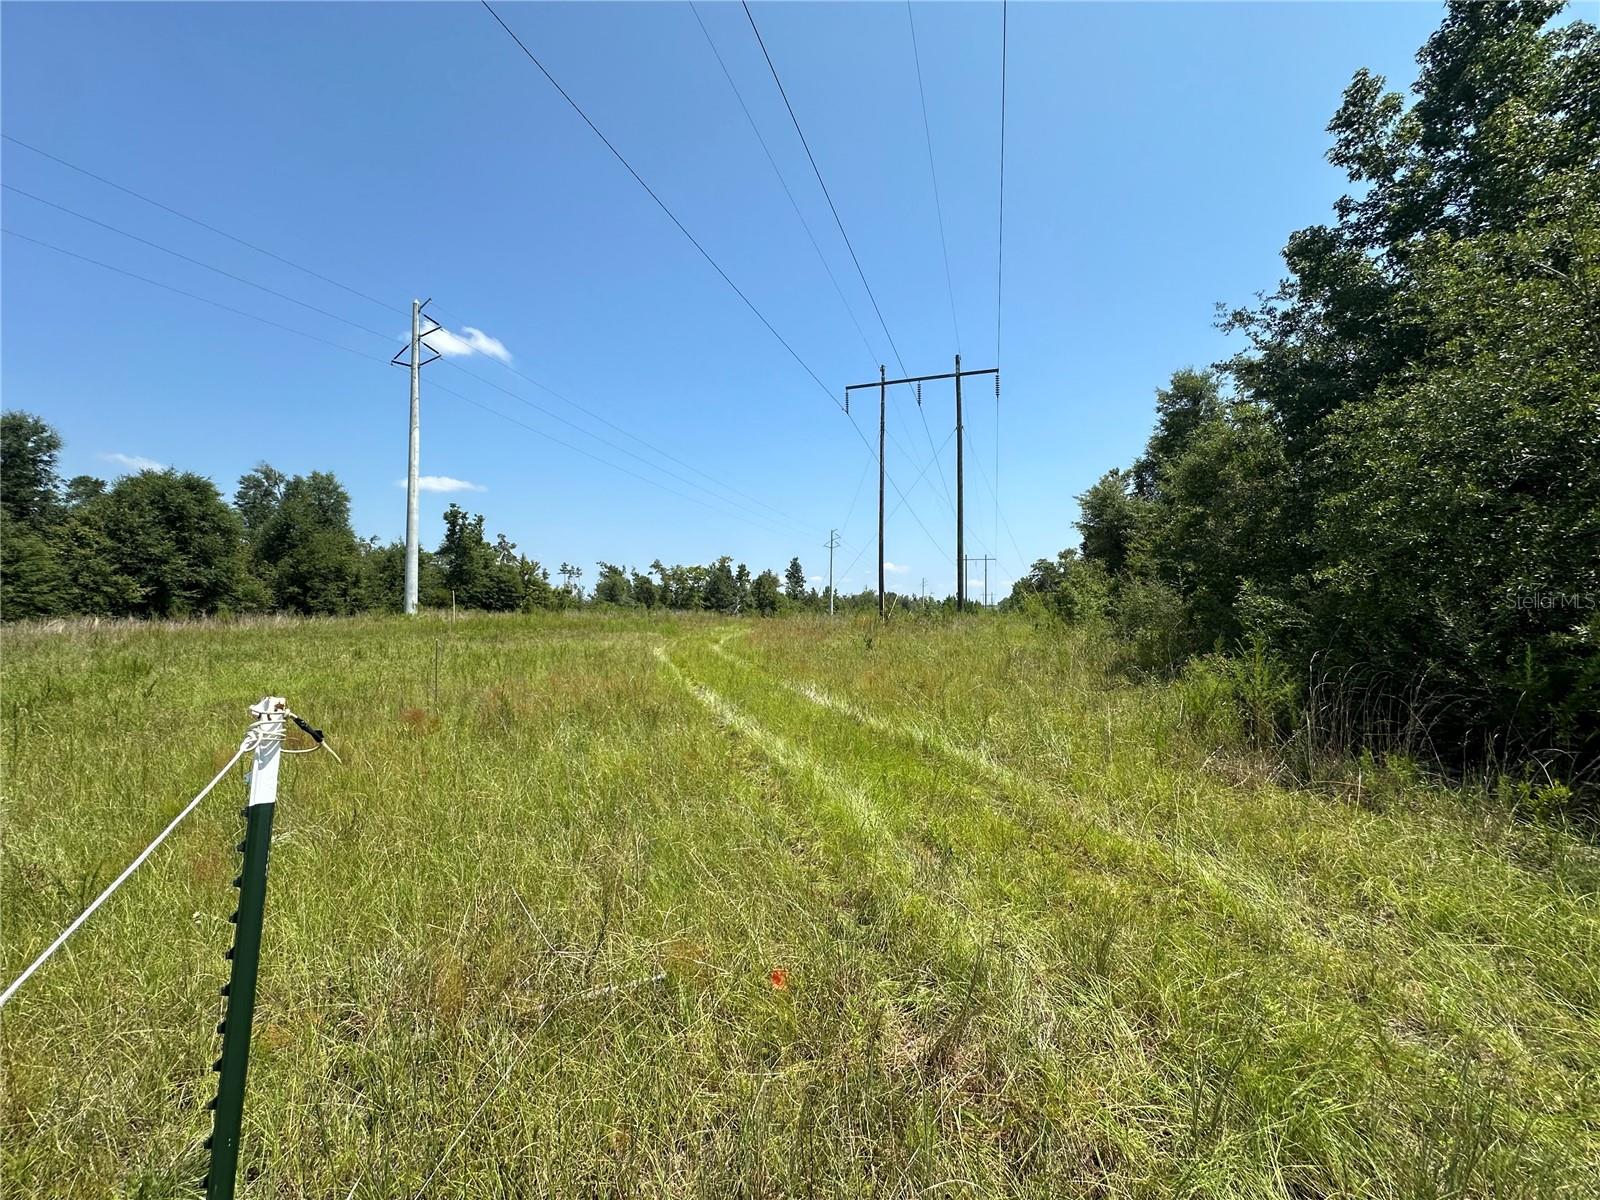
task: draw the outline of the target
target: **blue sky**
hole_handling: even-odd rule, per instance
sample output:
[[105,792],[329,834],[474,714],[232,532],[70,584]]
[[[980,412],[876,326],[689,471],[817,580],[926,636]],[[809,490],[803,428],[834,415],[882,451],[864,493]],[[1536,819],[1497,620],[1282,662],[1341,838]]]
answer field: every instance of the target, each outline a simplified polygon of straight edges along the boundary
[[[336,287],[6,141],[0,151],[4,183],[261,285],[248,286],[8,190],[0,198],[6,228],[356,351],[354,355],[9,236],[3,240],[3,403],[40,413],[64,434],[63,472],[114,476],[141,459],[206,473],[226,494],[260,458],[290,473],[332,469],[349,487],[359,534],[403,535],[407,377],[385,361],[406,331],[411,297],[431,297],[441,320],[482,349],[426,368],[423,397],[423,473],[483,489],[424,496],[424,544],[437,542],[444,506],[458,499],[546,564],[709,560],[719,554],[779,569],[796,553],[819,576],[829,527],[842,528],[841,587],[872,582],[875,482],[868,451],[834,401],[847,385],[898,369],[739,5],[701,3],[702,18],[849,303],[840,300],[687,4],[505,4],[499,12],[822,380],[828,394],[790,357],[477,4],[5,4],[3,11],[3,132],[344,284]],[[1443,15],[1436,4],[1013,4],[1010,11],[997,529],[995,393],[986,379],[968,384],[968,553],[998,555],[992,585],[1075,540],[1073,496],[1143,446],[1156,389],[1175,367],[1213,362],[1233,347],[1213,326],[1213,307],[1276,285],[1287,233],[1326,216],[1344,181],[1324,160],[1326,124],[1357,67],[1410,84],[1415,52]],[[914,375],[949,370],[958,335],[966,367],[994,366],[1000,5],[919,3],[914,11],[957,315],[952,319],[905,4],[761,4],[753,11],[905,365]],[[888,471],[911,501],[887,522],[891,586],[944,594],[953,588],[953,397],[942,383],[890,396]],[[851,402],[861,431],[875,441],[875,395]]]

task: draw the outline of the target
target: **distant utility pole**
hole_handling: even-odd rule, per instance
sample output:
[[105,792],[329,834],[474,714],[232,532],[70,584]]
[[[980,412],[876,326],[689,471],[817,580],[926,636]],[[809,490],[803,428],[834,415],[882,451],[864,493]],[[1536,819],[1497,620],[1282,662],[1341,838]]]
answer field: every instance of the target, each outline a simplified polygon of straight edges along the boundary
[[[964,460],[961,379],[973,376],[994,375],[998,384],[999,368],[962,371],[960,354],[956,354],[954,372],[886,380],[884,367],[880,365],[880,378],[877,382],[848,385],[845,390],[847,412],[850,391],[876,386],[880,391],[879,486],[879,566],[878,579],[879,615],[884,617],[884,536],[884,430],[887,387],[950,379],[955,381],[956,424],[955,429],[956,453],[956,607],[958,612],[965,606],[964,501]],[[920,386],[917,399],[920,406]]]
[[[425,344],[423,338],[442,327],[429,316],[432,328],[422,330],[423,310],[431,300],[427,301],[413,301],[411,331],[408,350],[396,354],[391,360],[392,365],[408,366],[410,374],[410,401],[407,494],[406,550],[404,596],[404,613],[415,614],[418,604],[419,566],[420,543],[419,538],[420,390],[420,368],[442,356]],[[422,351],[432,354],[431,358],[421,358]]]
[[834,585],[834,552],[839,545],[838,529],[831,529],[830,534],[830,540],[825,544],[829,552],[829,571],[828,580],[829,612],[830,616],[834,615],[835,606]]
[[998,561],[995,557],[986,555],[981,557],[972,556],[965,559],[965,563],[978,562],[983,562],[984,575],[983,594],[984,598],[983,603],[985,607],[989,607],[990,599],[988,573],[988,563]]

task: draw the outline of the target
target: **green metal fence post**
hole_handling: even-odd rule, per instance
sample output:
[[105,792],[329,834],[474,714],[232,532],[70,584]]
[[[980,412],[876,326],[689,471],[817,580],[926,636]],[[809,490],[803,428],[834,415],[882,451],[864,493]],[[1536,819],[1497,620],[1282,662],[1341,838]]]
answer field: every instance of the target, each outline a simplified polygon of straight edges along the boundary
[[239,889],[239,908],[231,919],[236,926],[234,943],[227,956],[231,961],[230,979],[221,992],[226,999],[225,1017],[217,1030],[223,1037],[221,1054],[212,1067],[219,1075],[218,1093],[210,1106],[214,1111],[213,1131],[206,1143],[212,1158],[203,1184],[207,1200],[232,1200],[235,1193],[240,1135],[256,989],[272,827],[287,702],[282,697],[267,697],[251,708],[256,739],[249,778],[245,837],[239,848],[243,854],[242,870],[233,885]]

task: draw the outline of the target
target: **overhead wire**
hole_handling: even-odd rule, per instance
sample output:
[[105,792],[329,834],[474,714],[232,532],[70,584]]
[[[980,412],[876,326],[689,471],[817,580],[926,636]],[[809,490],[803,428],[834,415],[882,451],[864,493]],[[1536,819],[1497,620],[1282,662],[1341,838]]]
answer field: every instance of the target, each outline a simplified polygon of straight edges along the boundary
[[779,182],[815,253],[872,361],[878,361],[878,355],[871,345],[828,262],[812,230],[774,157],[739,88],[709,32],[694,0],[690,0],[689,6],[705,39],[734,95],[772,170]]
[[[997,369],[1001,364],[1001,346],[1003,298],[1005,159],[1008,39],[1008,0],[1002,0],[1001,93],[999,155],[999,189],[997,231],[996,332],[995,362]],[[998,373],[996,379],[995,413],[994,480],[993,490],[996,522],[995,540],[998,544],[998,526],[1002,518],[999,498],[1000,488],[1000,423],[1001,415]],[[1019,571],[1027,564],[1019,549]],[[1016,545],[1007,520],[1006,527],[1015,549]]]
[[843,407],[816,373],[729,275],[586,113],[486,0],[479,1],[523,53],[563,98],[717,273],[834,404]]
[[7,133],[0,133],[1,138],[78,173],[131,196],[219,236],[236,243],[346,292],[390,310],[395,310],[396,306],[331,278],[313,269],[235,235],[182,211]]
[[[873,307],[902,375],[909,375],[886,321],[828,188],[770,53],[755,21],[747,0],[741,0],[745,14],[813,171],[860,279]],[[942,464],[938,464],[938,474],[947,500],[953,515],[954,503],[943,475]],[[919,404],[919,410],[930,448],[933,444],[931,430]],[[933,457],[937,463],[937,450]]]
[[[715,259],[694,236],[672,210],[649,185],[627,159],[562,86],[538,58],[486,0],[479,0],[482,5],[529,60],[540,72],[629,173],[717,273],[756,316],[774,337],[813,380],[835,405],[843,409],[843,404],[838,401],[809,365],[777,330],[770,321],[739,287]],[[871,453],[876,457],[875,452],[852,418],[851,423],[859,438]],[[890,335],[891,349],[895,350],[897,361],[899,356]],[[878,305],[873,297],[873,303],[876,311]],[[838,218],[836,209],[834,213],[837,222]],[[880,323],[882,320],[881,311],[879,311]],[[852,246],[851,253],[854,259],[854,251]],[[888,337],[887,325],[884,331]],[[745,12],[749,16],[748,5]],[[926,534],[926,526],[922,525],[923,529]],[[753,18],[750,19],[754,29]],[[830,196],[829,201],[831,208],[832,204]],[[922,521],[917,517],[919,525]],[[769,55],[769,68],[771,64]],[[859,272],[859,260],[857,266]]]
[[389,341],[394,340],[391,336],[337,314],[180,252],[156,242],[25,190],[7,182],[0,183],[0,187],[88,223],[181,260],[293,304],[319,315]]
[[911,0],[906,0],[906,8],[923,121],[926,145],[946,277],[953,331],[957,352],[961,349],[958,317],[939,187],[931,136],[931,128],[929,120],[915,24]]
[[[6,227],[0,227],[0,232],[74,259],[311,341],[373,363],[387,364],[387,360],[260,315],[76,252]],[[686,494],[531,425],[526,424],[445,385],[435,382],[430,388],[458,398],[574,452],[639,480],[669,494],[742,521],[781,537],[794,537],[793,532],[774,527],[770,522],[737,510],[721,509],[701,498]],[[795,522],[798,528],[809,531],[810,526]]]
[[[307,310],[316,314],[392,343],[393,336],[303,300],[141,236],[9,183],[0,183],[0,187],[120,236]],[[767,509],[786,521],[809,533],[810,527],[790,516],[768,502],[741,490],[625,429],[584,405],[566,396],[538,380],[502,361],[502,365],[513,374],[658,454],[702,476],[724,490]],[[462,365],[446,358],[447,364],[492,387],[497,388],[585,435],[643,462],[651,468],[673,476],[692,486],[706,490],[704,486],[685,479],[666,469],[560,416],[467,370]],[[261,248],[228,234],[194,218],[187,218],[206,228],[281,261],[288,261]],[[103,177],[84,171],[93,178],[159,207],[165,206]],[[25,147],[68,166],[72,165],[32,146]],[[160,286],[166,286],[129,273],[131,277]],[[353,294],[371,299],[356,289],[343,288]],[[72,252],[40,242],[47,247],[68,254]],[[109,264],[95,263],[114,270]],[[382,301],[372,301],[388,308]],[[27,235],[15,234],[28,240]],[[73,165],[73,170],[84,170]]]

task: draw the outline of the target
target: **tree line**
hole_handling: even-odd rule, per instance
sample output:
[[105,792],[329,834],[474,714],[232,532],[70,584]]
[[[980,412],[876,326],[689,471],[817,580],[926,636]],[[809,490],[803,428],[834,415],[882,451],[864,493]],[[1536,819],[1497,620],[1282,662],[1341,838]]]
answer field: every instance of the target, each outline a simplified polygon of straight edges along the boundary
[[[7,620],[80,615],[165,618],[274,611],[326,616],[403,610],[405,546],[357,537],[351,525],[349,494],[332,472],[288,476],[263,462],[240,479],[230,505],[206,476],[169,469],[143,470],[109,482],[84,474],[62,482],[58,469],[61,437],[34,414],[12,409],[0,415],[0,616]],[[419,603],[425,607],[456,607],[498,612],[569,608],[584,604],[767,615],[791,609],[827,609],[827,591],[810,588],[798,557],[780,574],[721,557],[708,565],[667,565],[657,559],[644,571],[599,561],[591,591],[584,593],[582,568],[562,561],[553,582],[546,566],[524,554],[503,533],[489,540],[484,517],[452,504],[444,514],[445,533],[437,548],[419,554]],[[841,606],[876,604],[871,592],[836,599]]]
[[1409,103],[1366,70],[1356,74],[1330,124],[1330,160],[1346,171],[1353,187],[1334,204],[1334,220],[1292,233],[1283,255],[1289,272],[1275,292],[1218,318],[1248,346],[1212,369],[1180,369],[1156,395],[1157,419],[1143,454],[1079,496],[1081,545],[1035,565],[1009,603],[1045,604],[1069,620],[1108,620],[1127,635],[1140,662],[1169,667],[1212,650],[1246,648],[1293,679],[1348,680],[1347,699],[1404,696],[1435,742],[1500,755],[1558,749],[1579,773],[1600,769],[1600,37],[1588,22],[1553,25],[1561,4],[1529,0],[1521,3],[1455,3],[1417,56],[1421,70]]

